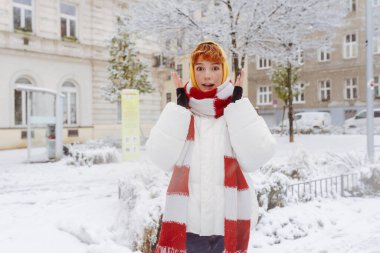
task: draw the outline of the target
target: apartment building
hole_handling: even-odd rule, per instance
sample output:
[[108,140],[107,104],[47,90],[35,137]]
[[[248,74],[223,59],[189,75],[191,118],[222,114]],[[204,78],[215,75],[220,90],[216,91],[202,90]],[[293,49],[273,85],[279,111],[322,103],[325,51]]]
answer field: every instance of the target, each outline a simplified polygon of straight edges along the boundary
[[[15,86],[20,83],[55,90],[64,94],[64,142],[81,141],[108,136],[120,136],[120,110],[118,105],[110,103],[103,98],[102,87],[108,80],[107,68],[108,52],[107,46],[111,37],[116,31],[116,16],[127,9],[127,1],[119,0],[104,1],[100,0],[0,0],[0,149],[26,147],[26,122],[27,98],[24,92],[15,90]],[[141,96],[141,126],[146,135],[160,113],[160,101],[158,91],[153,94]],[[146,55],[147,60],[153,60],[152,56]],[[45,107],[52,106],[46,103]]]
[[[304,92],[295,97],[293,101],[295,112],[310,111],[319,111],[331,113],[333,125],[341,125],[345,119],[351,117],[358,111],[366,107],[366,95],[367,91],[366,84],[366,42],[365,19],[365,5],[366,1],[356,0],[345,0],[350,8],[350,12],[346,17],[346,21],[344,26],[336,31],[336,35],[331,48],[324,48],[314,51],[304,52],[305,56],[303,65],[301,67],[300,79],[298,84],[299,88],[304,88]],[[273,85],[269,79],[267,73],[272,67],[271,59],[258,58],[249,64],[250,71],[249,82],[249,97],[256,105],[265,119],[268,125],[278,125],[282,118],[283,102],[277,98],[274,92]],[[379,38],[374,38],[374,66],[375,82],[379,85],[380,67],[380,42]],[[376,86],[375,90],[374,107],[380,107],[380,90]],[[380,1],[376,1],[373,3],[379,5]]]
[[[308,111],[321,111],[331,113],[333,125],[341,125],[345,119],[352,116],[359,110],[366,107],[366,84],[365,9],[365,1],[357,0],[344,0],[350,8],[350,12],[346,17],[346,24],[336,31],[336,35],[331,48],[322,48],[318,50],[303,52],[304,58],[301,70],[301,77],[298,84],[299,88],[304,88],[304,92],[293,99],[295,112]],[[283,102],[275,96],[273,84],[269,79],[268,72],[273,67],[270,59],[250,57],[246,71],[247,77],[243,95],[248,97],[270,126],[275,126],[281,122],[283,111]],[[188,56],[175,57],[175,62],[165,66],[182,74],[184,80],[188,80],[189,76],[188,70],[189,64]],[[167,81],[161,83],[161,107],[170,101],[175,101],[175,89],[169,75]],[[380,75],[380,38],[374,38],[374,44],[375,82],[379,85]],[[380,107],[380,89],[376,86],[374,105]],[[375,0],[373,5],[380,5],[380,1]],[[342,9],[347,5],[342,4]]]

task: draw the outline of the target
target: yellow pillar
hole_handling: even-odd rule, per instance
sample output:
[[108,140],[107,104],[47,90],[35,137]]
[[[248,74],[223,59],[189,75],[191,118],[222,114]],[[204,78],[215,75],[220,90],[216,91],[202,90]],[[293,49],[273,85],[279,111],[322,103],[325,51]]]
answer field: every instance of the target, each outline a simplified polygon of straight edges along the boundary
[[134,89],[123,89],[121,95],[121,116],[122,124],[121,122],[122,140],[122,155],[124,161],[138,160],[140,157],[140,128],[139,105],[139,91]]

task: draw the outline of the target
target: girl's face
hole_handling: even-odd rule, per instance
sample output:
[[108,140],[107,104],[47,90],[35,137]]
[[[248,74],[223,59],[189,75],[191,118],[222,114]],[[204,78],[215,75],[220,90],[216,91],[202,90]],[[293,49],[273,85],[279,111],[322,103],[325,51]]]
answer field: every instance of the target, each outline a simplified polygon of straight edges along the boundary
[[222,84],[223,74],[222,64],[220,63],[215,63],[205,60],[201,57],[199,57],[199,59],[195,62],[194,67],[194,71],[195,79],[197,83],[200,90],[204,92],[209,91],[215,89]]

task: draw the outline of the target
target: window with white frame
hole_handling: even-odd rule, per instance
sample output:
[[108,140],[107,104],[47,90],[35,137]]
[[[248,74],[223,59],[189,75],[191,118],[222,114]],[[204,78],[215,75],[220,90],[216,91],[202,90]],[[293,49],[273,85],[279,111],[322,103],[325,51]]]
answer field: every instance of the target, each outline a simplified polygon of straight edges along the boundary
[[172,101],[172,93],[171,92],[167,92],[166,95],[166,103],[168,103]]
[[[17,125],[22,126],[27,124],[27,119],[28,101],[29,99],[27,95],[26,91],[21,91],[15,90],[14,93],[14,124]],[[21,84],[24,85],[32,85],[32,82],[28,79],[23,77],[16,80],[15,85]],[[34,108],[32,106],[31,110]],[[33,110],[32,112],[33,115]]]
[[15,30],[21,30],[25,31],[32,32],[33,19],[33,15],[32,0],[13,0],[13,25]]
[[380,98],[380,91],[379,87],[380,83],[380,76],[375,76],[374,79],[375,86],[374,89],[374,95],[376,98]]
[[272,87],[268,85],[264,86],[259,86],[257,90],[257,104],[260,105],[268,105],[272,104]]
[[257,58],[257,64],[256,62],[257,69],[266,69],[271,68],[272,64],[270,59],[265,58],[261,57],[257,57],[256,60]]
[[299,63],[297,64],[303,65],[304,63],[304,51],[300,48],[298,48],[296,52],[296,61]]
[[355,0],[346,0],[347,2],[347,6],[349,11],[351,12],[355,12],[357,8],[357,1]]
[[321,63],[322,62],[330,61],[331,57],[331,51],[330,49],[326,47],[323,47],[318,50],[318,59]]
[[176,71],[181,79],[183,76],[183,65],[181,64],[177,64],[176,67]]
[[76,6],[64,3],[60,3],[60,14],[61,34],[61,38],[70,37],[76,38],[77,37],[77,33],[76,29],[77,25],[77,13]]
[[301,103],[305,103],[304,91],[305,87],[305,83],[298,83],[293,86],[293,94],[295,94],[295,96],[293,98],[293,102],[294,104]]
[[177,48],[182,49],[183,47],[183,37],[181,36],[182,37],[178,37],[177,40]]
[[323,101],[329,101],[331,97],[331,81],[329,80],[319,80],[319,84],[320,94],[320,100]]
[[168,50],[170,50],[171,46],[171,40],[170,39],[166,39],[165,44],[165,48]]
[[357,99],[358,97],[358,85],[357,78],[347,78],[349,79],[345,79],[345,87],[344,98],[348,100]]
[[351,33],[345,35],[343,46],[343,57],[346,59],[352,58],[356,58],[358,53],[358,46],[357,37],[356,33]]
[[78,106],[77,108],[78,102],[77,89],[75,85],[73,83],[69,82],[65,82],[62,86],[62,92],[65,96],[63,100],[63,114],[64,124],[67,125],[74,125],[78,124],[77,120],[78,110]]

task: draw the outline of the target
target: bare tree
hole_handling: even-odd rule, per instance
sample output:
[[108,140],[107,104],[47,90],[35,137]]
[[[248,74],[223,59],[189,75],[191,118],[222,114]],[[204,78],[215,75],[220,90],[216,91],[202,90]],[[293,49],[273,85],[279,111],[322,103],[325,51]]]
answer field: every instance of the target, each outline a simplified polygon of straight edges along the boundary
[[[186,53],[200,41],[205,40],[215,40],[231,52],[234,73],[236,74],[239,68],[245,67],[247,56],[261,56],[269,58],[281,63],[293,63],[294,56],[300,46],[304,49],[320,46],[321,42],[326,43],[331,30],[340,25],[346,12],[342,5],[340,0],[306,0],[302,1],[296,0],[269,0],[265,1],[255,0],[187,0],[140,0],[131,5],[127,14],[127,29],[138,36],[147,38],[153,36],[162,42],[175,38],[182,40],[181,52]],[[321,35],[319,40],[310,40],[310,36],[316,33]]]

